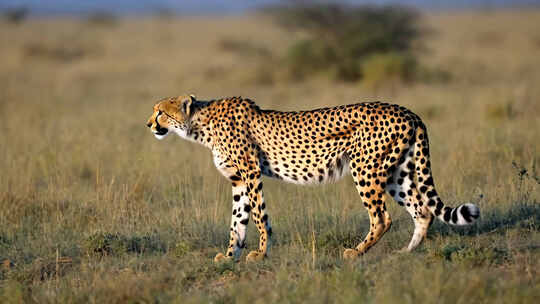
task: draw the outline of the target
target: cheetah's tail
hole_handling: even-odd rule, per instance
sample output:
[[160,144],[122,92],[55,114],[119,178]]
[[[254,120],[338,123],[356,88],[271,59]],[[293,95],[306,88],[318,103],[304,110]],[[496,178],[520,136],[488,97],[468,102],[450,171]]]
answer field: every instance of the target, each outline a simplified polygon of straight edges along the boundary
[[436,192],[431,171],[431,166],[429,158],[429,142],[425,125],[419,120],[419,124],[416,131],[416,136],[414,148],[414,153],[416,161],[416,172],[420,194],[421,194],[423,203],[427,206],[431,213],[445,223],[453,225],[469,225],[473,223],[479,218],[480,212],[479,208],[475,204],[467,203],[454,208],[445,206]]

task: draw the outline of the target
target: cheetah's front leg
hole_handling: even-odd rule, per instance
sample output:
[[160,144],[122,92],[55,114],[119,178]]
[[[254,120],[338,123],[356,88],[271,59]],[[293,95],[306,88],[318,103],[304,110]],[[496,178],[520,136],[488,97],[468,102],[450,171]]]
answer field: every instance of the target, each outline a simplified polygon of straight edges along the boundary
[[242,249],[245,245],[245,240],[249,218],[249,213],[251,209],[249,202],[249,198],[247,194],[247,189],[245,184],[240,182],[233,182],[232,192],[233,200],[229,245],[226,254],[219,253],[215,256],[214,261],[219,262],[233,258],[236,260],[240,257]]
[[260,172],[250,174],[249,176],[254,178],[247,182],[247,188],[251,206],[252,218],[260,234],[259,245],[259,249],[255,251],[251,251],[248,255],[246,259],[247,262],[262,260],[266,255],[268,250],[270,239],[272,232],[268,216],[265,210],[266,206],[262,192],[262,182],[260,178]]

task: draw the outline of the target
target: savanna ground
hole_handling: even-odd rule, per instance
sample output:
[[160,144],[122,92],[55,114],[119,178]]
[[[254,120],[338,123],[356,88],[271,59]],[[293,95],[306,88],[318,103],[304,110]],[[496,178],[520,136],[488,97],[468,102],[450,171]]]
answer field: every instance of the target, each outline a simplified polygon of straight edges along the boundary
[[[278,56],[291,41],[291,36],[265,18],[255,16],[101,20],[56,19],[32,20],[17,25],[4,23],[0,26],[0,230],[0,302],[82,302],[105,303],[139,302],[294,303],[361,302],[380,303],[532,303],[540,299],[540,188],[537,169],[540,163],[540,10],[428,14],[423,21],[430,33],[423,38],[422,64],[446,71],[451,77],[443,81],[419,82],[406,85],[395,83],[376,88],[358,83],[342,84],[320,76],[298,83],[267,75],[268,64],[260,66],[261,56]],[[229,183],[214,169],[208,150],[174,137],[158,143],[144,125],[156,99],[185,93],[195,93],[201,99],[238,95],[252,98],[263,107],[284,110],[308,109],[376,99],[399,103],[418,113],[428,125],[435,182],[445,204],[477,203],[483,214],[477,225],[457,229],[435,221],[424,243],[413,253],[398,253],[409,241],[414,227],[408,213],[390,200],[388,206],[395,222],[392,228],[368,254],[351,264],[340,259],[344,248],[358,243],[368,230],[368,218],[349,176],[333,186],[300,187],[265,179],[265,195],[276,238],[268,259],[258,264],[234,263],[215,265],[211,259],[227,245],[231,196]],[[257,230],[250,226],[247,249],[257,247]]]

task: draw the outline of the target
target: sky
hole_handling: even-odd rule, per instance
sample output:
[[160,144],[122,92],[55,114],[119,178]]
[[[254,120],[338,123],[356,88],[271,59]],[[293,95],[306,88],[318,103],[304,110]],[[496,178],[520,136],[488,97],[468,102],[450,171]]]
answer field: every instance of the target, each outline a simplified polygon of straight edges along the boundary
[[[228,13],[241,12],[266,5],[290,2],[285,0],[0,0],[0,10],[8,8],[23,6],[29,8],[32,13],[37,14],[81,14],[98,11],[107,11],[119,14],[141,13],[152,12],[163,9],[169,9],[181,14]],[[356,4],[383,4],[396,3],[414,6],[430,10],[449,9],[486,8],[540,5],[540,0],[445,0],[379,0],[373,1],[357,0],[349,0],[345,2]]]

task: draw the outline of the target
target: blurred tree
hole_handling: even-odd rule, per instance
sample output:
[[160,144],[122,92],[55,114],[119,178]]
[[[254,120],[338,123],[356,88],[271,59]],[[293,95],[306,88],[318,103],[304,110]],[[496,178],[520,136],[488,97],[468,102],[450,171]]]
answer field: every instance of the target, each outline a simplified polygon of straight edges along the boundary
[[3,13],[4,17],[9,23],[16,24],[22,23],[27,17],[29,12],[29,8],[23,6],[21,7],[17,7],[6,9]]
[[[419,13],[413,9],[401,6],[355,6],[339,3],[315,3],[300,1],[289,1],[288,5],[275,6],[265,9],[280,25],[290,30],[306,32],[309,37],[293,44],[288,51],[286,61],[291,73],[299,79],[318,71],[329,71],[338,79],[346,81],[354,81],[362,78],[364,63],[375,55],[380,54],[391,54],[391,56],[377,56],[378,63],[385,66],[387,71],[399,71],[393,76],[410,77],[416,63],[410,51],[413,43],[420,34],[418,26]],[[395,59],[399,57],[407,58],[407,73],[402,72],[402,68],[398,67],[394,68],[388,66],[395,63],[403,67],[403,61]],[[387,57],[389,62],[381,63]]]

